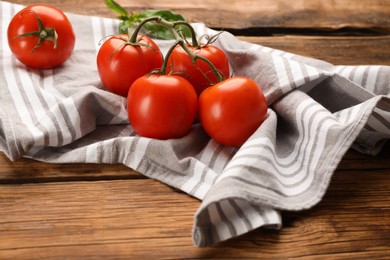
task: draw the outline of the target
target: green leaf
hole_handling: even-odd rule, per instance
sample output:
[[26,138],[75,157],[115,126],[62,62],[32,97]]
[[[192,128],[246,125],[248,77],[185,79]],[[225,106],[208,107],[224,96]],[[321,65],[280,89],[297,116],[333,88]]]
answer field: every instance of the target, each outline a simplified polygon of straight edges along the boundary
[[118,30],[119,28],[119,33],[124,34],[128,34],[128,30],[130,27],[130,30],[134,30],[135,29],[137,24],[129,20],[124,20],[120,22],[119,25]]
[[[139,12],[139,17],[144,19],[147,18],[151,17],[158,16],[170,22],[182,21],[186,21],[186,19],[181,15],[173,11],[167,10],[147,10],[140,13]],[[150,35],[156,38],[163,39],[172,39],[172,36],[169,30],[165,27],[161,25],[151,22],[146,24],[145,24],[144,28],[148,33]],[[190,33],[187,29],[183,27],[183,31],[184,35],[190,35]]]
[[114,12],[115,12],[120,15],[120,19],[122,20],[126,20],[124,18],[128,17],[128,13],[127,12],[123,7],[113,0],[104,0],[105,3],[108,8]]
[[142,12],[141,11],[140,16],[144,16],[146,18],[148,17],[159,16],[166,20],[171,22],[178,21],[186,21],[186,19],[181,15],[173,11],[167,10],[146,10]]

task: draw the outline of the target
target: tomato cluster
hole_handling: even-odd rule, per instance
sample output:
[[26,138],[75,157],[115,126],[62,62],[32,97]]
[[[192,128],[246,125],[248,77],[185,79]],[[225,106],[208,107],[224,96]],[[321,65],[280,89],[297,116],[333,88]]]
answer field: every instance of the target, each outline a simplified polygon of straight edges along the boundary
[[[196,47],[183,43],[172,46],[164,60],[158,47],[148,36],[137,36],[140,40],[135,44],[129,43],[126,37],[119,41],[117,36],[112,36],[101,47],[97,59],[98,69],[102,81],[108,90],[121,95],[127,98],[129,120],[137,134],[146,137],[161,139],[180,138],[189,132],[197,116],[205,131],[213,138],[224,145],[235,146],[240,146],[249,138],[265,119],[267,114],[267,102],[260,88],[253,80],[243,77],[229,77],[229,64],[226,54],[216,46],[208,44]],[[157,72],[151,72],[154,68]],[[220,75],[220,80],[216,77]]]
[[[160,17],[152,17],[150,20],[161,24],[169,29],[176,41],[164,58],[157,44],[147,36],[139,34],[139,30],[149,19],[144,20],[132,35],[121,34],[109,37],[100,47],[97,57],[97,67],[101,81],[107,90],[127,98],[127,105],[129,120],[137,134],[141,136],[160,139],[180,138],[188,133],[195,121],[199,120],[206,132],[214,139],[222,144],[232,146],[241,146],[263,122],[267,115],[267,102],[259,86],[251,79],[238,76],[230,77],[228,58],[222,50],[209,42],[201,44],[198,43],[191,25],[180,22],[180,26],[187,27],[192,33],[192,44],[188,43],[175,29],[177,24],[165,20]],[[57,8],[44,5],[33,5],[24,9],[14,16],[8,28],[8,43],[15,56],[27,66],[34,68],[51,68],[61,65],[71,56],[75,42],[75,37],[71,24],[64,14]]]

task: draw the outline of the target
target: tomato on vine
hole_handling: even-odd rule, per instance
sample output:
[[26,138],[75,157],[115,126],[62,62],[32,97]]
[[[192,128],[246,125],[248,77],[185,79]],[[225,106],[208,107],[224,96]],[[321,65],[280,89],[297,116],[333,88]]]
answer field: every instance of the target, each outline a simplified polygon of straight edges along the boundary
[[[206,88],[218,82],[217,78],[211,67],[205,61],[198,59],[194,62],[192,58],[188,53],[188,50],[183,49],[182,46],[177,46],[172,52],[168,61],[168,68],[175,72],[180,72],[182,76],[189,80],[194,87],[198,95]],[[223,78],[228,78],[230,73],[229,68],[229,63],[226,55],[219,47],[209,44],[208,45],[192,46],[187,45],[187,48],[193,53],[210,61]]]
[[178,138],[182,137],[188,133],[194,121],[197,111],[197,96],[193,87],[186,79],[176,75],[166,75],[153,74],[141,77],[134,82],[130,88],[127,99],[128,103],[128,113],[130,123],[137,134],[141,136],[159,139],[165,139]]
[[100,78],[106,89],[116,94],[126,97],[130,87],[135,80],[157,68],[161,68],[163,60],[163,56],[157,44],[150,38],[144,35],[135,35],[138,37],[130,37],[126,34],[122,34],[111,37],[103,43],[98,52],[97,59],[97,66]]
[[240,146],[251,136],[267,117],[267,102],[259,86],[251,79],[244,77],[236,76],[220,82],[215,85],[208,88],[203,91],[199,98],[199,115],[201,123],[206,133],[219,143],[230,146]]
[[33,68],[47,69],[56,67],[64,63],[71,55],[73,51],[75,43],[75,35],[71,23],[62,11],[55,7],[46,5],[32,5],[25,8],[18,12],[11,20],[7,31],[8,43],[12,52],[18,60],[27,66]]

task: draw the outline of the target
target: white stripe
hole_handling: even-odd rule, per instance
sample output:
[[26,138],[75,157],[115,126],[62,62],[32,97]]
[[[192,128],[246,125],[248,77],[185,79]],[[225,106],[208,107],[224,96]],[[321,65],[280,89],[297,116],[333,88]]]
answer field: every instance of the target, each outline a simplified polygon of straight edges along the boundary
[[228,200],[222,200],[220,203],[222,210],[224,213],[227,219],[229,219],[232,224],[234,225],[237,235],[240,235],[245,233],[248,232],[248,229],[245,223],[237,213],[236,211],[229,202]]
[[100,48],[100,46],[99,44],[103,37],[103,34],[101,30],[101,18],[92,16],[91,19],[92,29],[94,40],[94,45],[97,53]]
[[282,57],[285,55],[285,52],[278,49],[272,49],[271,51],[272,55]]
[[355,66],[345,66],[345,68],[341,73],[342,76],[349,79],[350,77],[350,75],[352,71]]
[[114,26],[113,19],[107,18],[102,18],[104,27],[104,33],[103,37],[104,37],[115,34],[118,32],[114,32]]
[[132,168],[136,171],[138,167],[144,157],[146,151],[148,146],[152,139],[143,137],[138,140],[135,151],[133,151],[133,153],[134,157],[132,159],[129,164],[130,168]]
[[228,162],[235,150],[235,148],[229,146],[225,146],[219,154],[217,158],[216,159],[215,163],[213,166],[213,170],[218,174],[220,174],[223,170],[227,162]]
[[[53,101],[55,104],[56,102],[55,97],[60,97],[58,98],[65,97],[58,89],[54,87],[54,79],[53,70],[51,69],[45,69],[47,70],[43,70],[43,86],[44,90],[51,94],[54,98],[51,100],[48,101]],[[49,105],[51,108],[54,104],[50,102]]]
[[86,146],[86,158],[85,162],[88,163],[97,163],[97,148],[99,144],[99,142]]
[[193,195],[198,198],[202,200],[211,187],[218,175],[212,170],[211,169],[207,169],[207,171],[203,174],[205,174],[204,181],[202,181],[198,187]]
[[254,209],[252,205],[247,202],[246,200],[237,199],[233,200],[235,201],[237,205],[241,210],[251,224],[251,225],[253,228],[254,229],[264,225],[265,223],[263,216],[260,215],[259,212]]
[[316,79],[320,77],[320,75],[319,70],[309,65],[305,64],[305,66],[308,76],[311,81]]
[[372,92],[374,92],[376,86],[375,86],[380,66],[370,66],[370,67],[368,71],[368,75],[366,85],[366,89]]
[[[75,138],[77,139],[81,137],[82,137],[82,132],[81,127],[82,123],[81,122],[81,118],[78,110],[75,103],[74,99],[71,97],[68,98],[63,100],[63,104],[68,115],[76,135]],[[71,138],[71,134],[69,137]],[[73,141],[75,140],[71,140],[69,141]],[[66,131],[69,132],[69,131],[70,130]]]
[[386,111],[376,107],[375,109],[374,107],[374,112],[380,115],[385,118],[389,123],[390,121],[390,112],[388,111]]
[[284,58],[291,59],[295,56],[295,54],[288,52],[282,52],[282,55]]
[[[311,164],[315,165],[317,161],[310,157],[309,154],[320,155],[324,147],[318,144],[322,144],[321,139],[322,134],[320,134],[318,139],[312,138],[303,142],[300,152],[295,159],[295,163],[292,165],[285,165],[280,162],[284,159],[276,155],[275,162],[262,161],[264,168],[275,171],[275,177],[282,183],[286,185],[292,185],[302,180],[305,175],[296,172],[304,165],[309,165],[309,161],[311,158]],[[225,170],[223,174],[218,180],[225,177],[230,172],[236,172],[238,168],[232,168],[241,165],[256,165],[256,161],[258,163],[259,159],[250,157],[249,155],[255,154],[262,155],[269,158],[273,158],[274,151],[269,151],[269,149],[264,149],[264,145],[260,147],[249,147],[241,151],[240,154],[243,158],[234,159]],[[327,134],[326,133],[327,129],[334,125],[334,120],[327,120],[320,125],[321,118],[319,114],[317,114],[312,127],[310,130],[310,135],[315,135],[317,132]],[[263,138],[257,142],[273,148],[273,142],[268,138]],[[314,146],[314,141],[316,141],[316,151],[305,148]],[[303,169],[300,173],[306,173]],[[293,174],[296,173],[293,177],[288,174]],[[248,157],[243,156],[248,155]]]
[[[66,123],[62,113],[59,109],[59,103],[62,103],[69,118],[76,134],[75,139],[79,139],[82,135],[80,126],[81,122],[80,116],[73,99],[71,98],[66,98],[56,89],[54,85],[53,74],[53,70],[44,70],[43,88],[39,90],[41,94],[49,108],[53,113],[56,117],[56,119],[59,124],[60,129],[54,129],[48,132],[50,136],[58,136],[54,133],[60,131],[64,137],[64,143],[66,144],[74,141],[71,136],[69,127]],[[57,139],[56,142],[51,142],[51,145],[55,146],[58,141]],[[57,96],[58,98],[54,97]],[[47,113],[47,111],[44,112]]]
[[354,76],[352,80],[354,82],[359,85],[363,85],[362,84],[364,73],[367,68],[367,66],[358,66],[358,67],[355,71]]
[[339,74],[340,74],[340,72],[347,66],[337,65],[339,66],[335,66],[333,72]]
[[[296,160],[300,162],[300,166],[309,166],[309,161],[310,159],[311,169],[305,168],[300,170],[300,173],[292,177],[284,176],[283,175],[294,173],[295,167],[284,167],[278,164],[273,163],[265,160],[261,162],[264,169],[270,169],[279,182],[285,185],[292,185],[296,182],[301,181],[303,177],[308,177],[305,181],[297,186],[291,188],[287,187],[282,187],[277,184],[282,192],[288,196],[293,196],[302,192],[309,188],[313,181],[315,176],[314,170],[317,166],[318,162],[320,162],[320,157],[325,146],[327,133],[330,128],[335,125],[334,120],[329,119],[321,123],[318,130],[318,126],[320,121],[320,116],[316,115],[317,122],[313,123],[313,127],[310,129],[311,134],[320,133],[316,141],[316,151],[310,151],[310,149],[305,149],[304,153],[300,153],[300,157]],[[229,176],[233,177],[236,176],[245,178],[245,172],[230,167],[242,165],[254,165],[259,162],[254,158],[249,158],[247,157],[234,160],[219,178],[215,181],[218,182],[224,178]],[[259,148],[256,152],[254,148],[247,148],[248,151],[243,152],[243,155],[252,154],[261,154],[266,157],[273,158],[274,152],[266,149]],[[257,143],[265,143],[273,148],[271,139],[265,138],[258,138]],[[356,107],[352,113],[350,118],[357,114],[360,108]],[[314,138],[312,138],[311,143],[308,144],[308,147],[313,147]],[[278,163],[280,159],[275,153],[276,161]],[[308,156],[310,152],[314,155],[312,157]],[[303,175],[307,172],[307,176]]]
[[[28,131],[32,134],[34,145],[43,145],[44,141],[43,134],[34,124],[28,109],[23,99],[18,86],[15,85],[16,77],[14,73],[14,68],[11,61],[14,57],[12,55],[6,40],[3,40],[2,43],[3,55],[2,60],[3,70],[5,77],[6,84],[12,99],[16,107],[20,118],[22,119],[21,122],[25,124]],[[11,5],[3,4],[2,24],[8,24],[11,18],[11,11],[10,9]],[[6,30],[2,30],[2,39],[7,39]]]
[[291,71],[293,79],[295,83],[296,87],[299,87],[305,83],[304,75],[303,74],[300,66],[299,63],[293,60],[288,60],[288,62],[290,66]]
[[350,123],[354,121],[358,118],[359,111],[361,106],[359,105],[355,106],[354,107],[345,109],[339,112],[338,113],[336,117],[340,124],[346,124]]
[[197,161],[195,164],[192,177],[187,180],[181,187],[182,190],[189,193],[199,184],[201,184],[199,188],[195,191],[193,195],[198,198],[203,198],[214,181],[217,175],[214,171],[208,169],[205,174],[204,182],[202,182],[202,177],[205,171],[206,165],[209,165],[213,155],[220,146],[217,142],[212,139],[210,140],[204,149],[204,151],[201,156],[200,161]]
[[112,119],[109,123],[110,125],[119,124],[127,120],[128,120],[128,113],[125,107],[124,106],[120,106],[120,110]]
[[212,139],[211,138],[207,145],[204,149],[204,151],[201,156],[200,161],[207,165],[209,164],[212,158],[212,157],[216,151],[220,146],[221,145],[214,140]]
[[194,168],[192,177],[185,182],[185,183],[179,188],[185,192],[190,193],[196,185],[200,182],[205,166],[201,162],[197,161],[196,162]]
[[271,208],[262,207],[264,208],[262,208],[264,211],[265,217],[266,217],[268,221],[267,224],[270,224],[277,225],[277,228],[280,228],[281,226],[282,221],[281,217],[280,212],[275,210]]
[[[290,164],[295,161],[299,153],[299,148],[302,143],[307,139],[307,135],[303,134],[305,129],[302,125],[303,122],[304,124],[304,118],[309,118],[311,114],[318,111],[323,109],[322,107],[313,100],[311,99],[306,99],[300,103],[296,110],[295,115],[295,122],[297,122],[297,124],[299,136],[294,147],[294,149],[290,155],[284,158],[279,158],[281,164]],[[306,113],[311,113],[308,116],[303,113],[311,106],[313,106],[312,109],[307,111]],[[306,119],[306,124],[308,123]]]
[[32,81],[30,77],[27,73],[25,68],[17,68],[17,72],[19,76],[23,89],[31,106],[32,111],[38,119],[46,113],[46,109],[44,108],[42,103],[38,96],[36,91],[39,91],[39,88],[36,90],[33,85]]
[[286,69],[282,58],[278,56],[272,55],[273,59],[275,71],[276,71],[279,82],[279,85],[283,93],[286,93],[292,90],[292,86],[290,84]]
[[263,49],[262,46],[255,44],[251,44],[248,50],[251,50],[258,51]]
[[263,48],[261,48],[261,52],[270,53],[275,49],[268,47],[264,46],[260,46]]
[[220,216],[216,207],[215,203],[212,204],[207,207],[207,208],[210,218],[211,223],[215,226],[220,240],[222,241],[230,238],[232,235],[229,230],[225,222],[223,222]]

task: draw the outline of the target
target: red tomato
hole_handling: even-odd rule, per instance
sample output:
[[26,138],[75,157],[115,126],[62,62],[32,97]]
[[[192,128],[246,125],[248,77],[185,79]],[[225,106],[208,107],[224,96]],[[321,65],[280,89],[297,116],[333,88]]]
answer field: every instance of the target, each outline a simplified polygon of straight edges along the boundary
[[102,83],[108,91],[115,93],[124,97],[128,95],[129,88],[135,80],[157,68],[161,68],[163,60],[162,54],[159,48],[153,40],[146,36],[140,36],[139,43],[146,46],[137,45],[137,46],[126,44],[128,39],[128,35],[124,34],[110,37],[100,48],[97,57],[97,64],[98,70]]
[[[217,83],[217,80],[209,65],[205,61],[197,60],[195,65],[190,57],[181,46],[177,46],[173,51],[169,57],[168,62],[168,68],[173,68],[173,71],[183,73],[183,76],[187,78],[194,87],[198,95],[206,88],[213,84]],[[200,48],[189,47],[190,50],[196,54],[209,60],[216,68],[219,71],[223,74],[224,78],[229,78],[229,65],[228,60],[225,53],[221,49],[216,46],[212,45],[207,45]]]
[[71,55],[73,51],[75,43],[75,35],[71,23],[62,11],[54,7],[46,5],[31,5],[18,12],[12,19],[9,25],[7,34],[9,46],[15,57],[28,67],[46,69],[55,67],[64,63]]
[[267,117],[267,102],[259,86],[251,79],[243,77],[232,77],[206,89],[202,93],[199,98],[199,114],[200,120],[205,131],[215,140],[222,144],[230,146],[241,146],[255,131]]
[[128,107],[129,121],[138,135],[151,138],[162,139],[178,138],[182,137],[188,133],[192,125],[196,115],[197,109],[197,96],[191,84],[185,79],[179,76],[173,75],[157,75],[153,74],[149,76],[144,76],[138,79],[132,84],[127,98],[128,102]]

